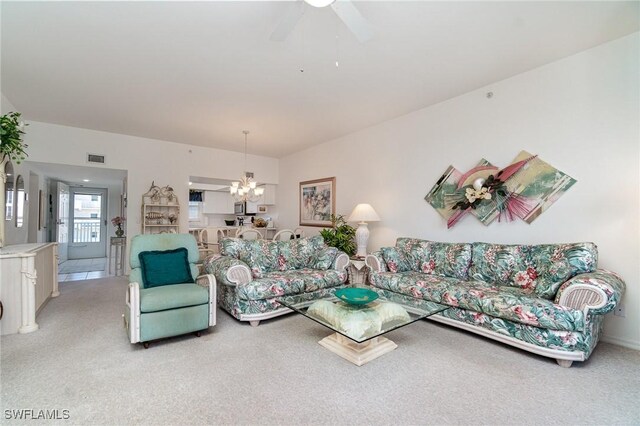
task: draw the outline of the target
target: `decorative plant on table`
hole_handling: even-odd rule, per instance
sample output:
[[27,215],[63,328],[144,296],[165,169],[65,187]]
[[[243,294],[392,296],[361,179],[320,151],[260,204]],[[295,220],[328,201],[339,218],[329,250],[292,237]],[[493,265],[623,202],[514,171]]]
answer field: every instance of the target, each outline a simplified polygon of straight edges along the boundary
[[20,121],[21,113],[15,112],[8,112],[10,113],[0,116],[0,161],[1,159],[3,164],[5,161],[14,160],[19,165],[27,156],[25,149],[29,146],[23,142],[22,137],[25,133],[23,128],[27,125],[21,120]]
[[350,256],[354,255],[356,251],[355,234],[356,230],[345,221],[344,216],[340,215],[331,215],[332,227],[321,230],[320,233],[327,245],[334,247],[346,253]]
[[122,237],[124,234],[124,230],[122,229],[122,225],[123,225],[125,221],[125,217],[117,216],[113,218],[112,217],[111,222],[112,224],[117,227],[116,231],[115,232],[117,237]]

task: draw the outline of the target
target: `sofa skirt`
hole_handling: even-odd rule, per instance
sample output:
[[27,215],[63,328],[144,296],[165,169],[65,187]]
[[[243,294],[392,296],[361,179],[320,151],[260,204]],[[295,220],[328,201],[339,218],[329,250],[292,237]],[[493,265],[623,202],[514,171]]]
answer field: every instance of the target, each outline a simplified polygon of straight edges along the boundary
[[[453,307],[430,318],[436,321],[459,327],[529,351],[554,358],[577,360],[582,361],[588,359],[599,339],[603,326],[603,318],[600,314],[591,319],[584,332],[554,330],[536,327],[518,323],[476,312]],[[442,316],[445,320],[439,320]],[[455,324],[461,323],[467,326]],[[563,356],[564,352],[568,356]]]
[[[227,312],[237,319],[243,321],[250,321],[267,319],[292,312],[290,309],[282,306],[275,300],[281,296],[260,300],[246,300],[239,298],[235,288],[218,282],[217,293],[218,305]],[[335,286],[336,287],[325,288],[311,292],[299,294],[301,296],[313,300],[327,295],[336,289],[346,287],[345,285]]]

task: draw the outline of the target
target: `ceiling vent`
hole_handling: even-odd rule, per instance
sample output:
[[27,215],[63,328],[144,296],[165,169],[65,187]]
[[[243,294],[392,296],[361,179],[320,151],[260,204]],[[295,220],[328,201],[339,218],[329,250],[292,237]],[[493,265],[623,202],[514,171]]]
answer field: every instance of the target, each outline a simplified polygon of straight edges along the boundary
[[87,161],[88,163],[92,163],[105,164],[105,156],[103,155],[93,154],[89,154],[88,152],[87,157]]

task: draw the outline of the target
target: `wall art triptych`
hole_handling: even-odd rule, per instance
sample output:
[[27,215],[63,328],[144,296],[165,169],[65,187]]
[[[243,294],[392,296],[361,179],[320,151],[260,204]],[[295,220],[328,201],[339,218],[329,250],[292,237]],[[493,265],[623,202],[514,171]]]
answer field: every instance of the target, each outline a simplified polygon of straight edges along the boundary
[[484,225],[488,225],[496,219],[509,221],[519,218],[530,224],[545,211],[577,181],[526,151],[522,151],[509,166],[500,169],[483,158],[477,166],[463,174],[451,165],[444,173],[424,199],[446,220],[449,229],[467,214],[475,215]]

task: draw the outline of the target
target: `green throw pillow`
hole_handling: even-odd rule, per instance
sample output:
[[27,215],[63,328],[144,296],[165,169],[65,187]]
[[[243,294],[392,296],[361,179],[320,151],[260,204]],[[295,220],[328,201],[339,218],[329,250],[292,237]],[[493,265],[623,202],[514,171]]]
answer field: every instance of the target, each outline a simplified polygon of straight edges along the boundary
[[145,288],[174,284],[190,283],[194,282],[191,272],[190,265],[188,259],[188,252],[186,248],[178,248],[178,249],[162,251],[148,251],[140,252],[138,256],[141,264],[142,277]]

